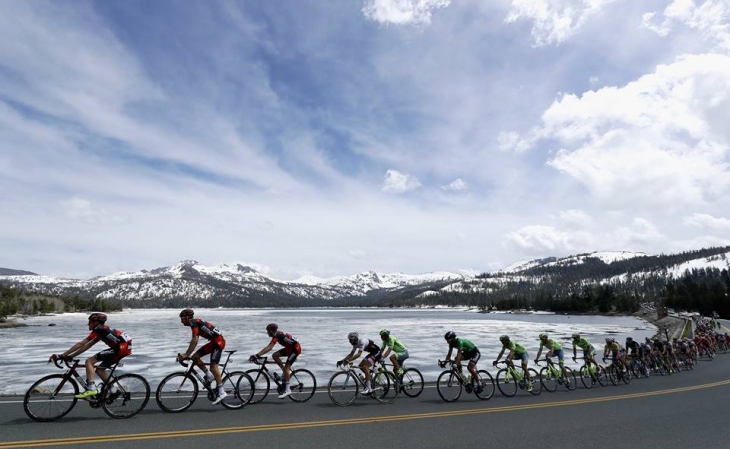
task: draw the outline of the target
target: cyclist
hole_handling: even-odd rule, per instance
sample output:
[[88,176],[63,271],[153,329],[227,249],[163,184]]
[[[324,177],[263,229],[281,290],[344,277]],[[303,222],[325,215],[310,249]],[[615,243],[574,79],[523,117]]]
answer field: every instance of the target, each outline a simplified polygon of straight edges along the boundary
[[[86,391],[76,395],[75,398],[84,398],[94,396],[99,393],[94,380],[94,373],[98,374],[102,381],[106,382],[108,378],[105,370],[113,364],[118,362],[123,358],[131,354],[132,338],[124,332],[111,328],[105,324],[107,320],[107,315],[103,313],[92,313],[88,318],[88,328],[91,332],[86,338],[78,342],[66,351],[60,354],[53,354],[49,361],[68,360],[86,351],[101,340],[109,347],[88,358],[85,362],[87,380]],[[121,392],[112,390],[110,399],[116,398]],[[101,362],[98,366],[94,366],[97,362]]]
[[387,358],[390,354],[390,360],[393,364],[393,371],[396,376],[402,375],[403,371],[401,367],[404,361],[409,358],[408,348],[399,340],[391,335],[389,329],[381,329],[379,333],[382,341],[383,342],[380,349],[382,353],[382,357]]
[[549,339],[546,333],[539,333],[540,346],[534,362],[537,364],[540,358],[544,346],[550,350],[546,353],[546,358],[549,358],[555,355],[559,360],[559,365],[561,368],[566,386],[570,386],[570,381],[567,370],[565,369],[564,362],[564,352],[561,345],[553,339]]
[[611,337],[605,338],[606,344],[604,348],[603,360],[605,360],[608,353],[610,351],[612,357],[612,361],[614,364],[618,362],[620,363],[620,367],[627,368],[625,361],[625,350],[615,339]]
[[370,368],[380,361],[382,354],[379,348],[374,341],[366,338],[361,338],[358,332],[350,332],[347,338],[353,348],[349,354],[343,359],[337,362],[338,366],[346,364],[357,359],[365,351],[368,355],[359,363],[359,368],[363,371],[366,380],[364,390],[361,392],[366,395],[372,393],[371,383]]
[[[205,377],[209,382],[216,381],[218,397],[212,402],[212,405],[218,405],[227,395],[224,389],[219,366],[222,352],[225,347],[226,342],[221,333],[212,323],[194,317],[194,310],[187,308],[180,312],[179,316],[183,325],[191,328],[192,336],[190,343],[184,354],[178,353],[178,361],[182,361],[189,358],[205,373]],[[193,353],[198,343],[200,335],[210,341]],[[210,371],[200,358],[210,353]]]
[[532,384],[532,380],[528,368],[528,354],[525,348],[521,345],[510,340],[509,336],[505,335],[498,337],[503,346],[497,358],[493,363],[495,367],[506,350],[509,350],[506,360],[507,362],[511,362],[516,358],[521,360],[521,364],[527,383],[527,391],[531,392],[533,387]]
[[449,346],[449,350],[447,354],[444,362],[439,365],[444,368],[451,359],[452,352],[456,349],[456,353],[454,362],[460,375],[465,379],[462,368],[461,361],[465,359],[468,360],[467,368],[471,375],[472,383],[472,389],[476,383],[477,387],[475,389],[476,393],[480,393],[482,388],[479,375],[476,367],[481,355],[477,347],[470,341],[464,338],[458,338],[452,330],[443,335]]
[[[250,361],[255,361],[263,355],[267,353],[278,343],[284,347],[273,354],[273,358],[284,374],[285,391],[278,398],[283,399],[291,394],[290,384],[291,366],[296,360],[301,353],[302,349],[300,344],[296,338],[290,334],[279,331],[277,323],[271,323],[266,326],[267,335],[272,338],[269,344],[257,353],[249,358]],[[286,356],[286,362],[282,364],[281,357]]]
[[[601,369],[600,365],[595,361],[595,357],[596,353],[594,346],[586,339],[582,337],[577,332],[572,335],[573,356],[572,358],[575,363],[577,356],[577,347],[581,348],[583,352],[583,357],[586,363],[595,365],[596,373],[599,373]],[[592,380],[595,382],[595,379]]]

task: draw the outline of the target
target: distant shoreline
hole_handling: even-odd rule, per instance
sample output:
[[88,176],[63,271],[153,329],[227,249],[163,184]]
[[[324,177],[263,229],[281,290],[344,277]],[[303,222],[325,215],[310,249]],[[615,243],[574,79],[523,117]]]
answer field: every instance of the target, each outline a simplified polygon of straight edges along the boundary
[[27,327],[27,324],[23,323],[18,323],[17,321],[13,320],[8,320],[4,322],[0,322],[0,329],[7,328],[23,327]]

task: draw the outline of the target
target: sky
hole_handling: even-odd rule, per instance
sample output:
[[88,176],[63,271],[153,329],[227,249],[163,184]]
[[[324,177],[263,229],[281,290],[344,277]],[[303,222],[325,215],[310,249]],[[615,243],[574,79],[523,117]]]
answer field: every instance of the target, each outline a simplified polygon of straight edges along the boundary
[[496,270],[518,260],[612,250],[668,253],[730,244],[730,2],[723,0],[407,0],[146,2],[3,0],[0,4],[0,266],[50,275],[78,278],[167,266],[188,258],[207,265],[238,262],[285,281],[307,275],[328,277],[368,271],[415,274],[436,271],[474,273]]

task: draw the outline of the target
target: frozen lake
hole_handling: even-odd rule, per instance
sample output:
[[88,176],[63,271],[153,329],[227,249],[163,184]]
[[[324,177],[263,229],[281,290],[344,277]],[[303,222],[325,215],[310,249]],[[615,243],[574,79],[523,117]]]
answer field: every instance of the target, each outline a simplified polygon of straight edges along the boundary
[[[619,317],[541,314],[486,314],[461,309],[196,309],[196,317],[212,322],[221,330],[227,342],[227,349],[238,349],[228,370],[246,370],[256,367],[246,359],[269,343],[264,327],[271,322],[277,322],[281,330],[293,334],[302,344],[303,352],[294,367],[305,367],[315,374],[319,386],[324,386],[335,369],[335,363],[349,353],[351,347],[347,341],[348,332],[355,331],[380,343],[378,330],[385,327],[408,346],[411,356],[407,363],[420,369],[427,381],[434,381],[440,370],[435,362],[446,355],[448,349],[443,336],[449,329],[475,343],[481,351],[480,368],[495,372],[491,364],[501,347],[498,338],[503,333],[526,347],[532,360],[539,346],[538,333],[545,332],[562,343],[571,355],[570,336],[574,331],[583,334],[602,353],[604,338],[609,335],[621,340],[630,335],[636,339],[654,335],[656,327],[636,317]],[[69,313],[53,316],[31,317],[23,321],[28,327],[0,329],[0,394],[23,394],[32,382],[44,375],[62,371],[45,363],[51,354],[64,351],[88,334],[86,313]],[[179,310],[165,309],[130,309],[109,315],[108,325],[126,332],[134,338],[133,354],[126,358],[122,371],[140,373],[148,379],[153,389],[164,376],[181,368],[174,360],[177,353],[186,350],[191,335],[190,329],[181,325],[178,316]],[[85,358],[107,347],[100,342],[85,354]],[[567,365],[575,367],[571,359]]]

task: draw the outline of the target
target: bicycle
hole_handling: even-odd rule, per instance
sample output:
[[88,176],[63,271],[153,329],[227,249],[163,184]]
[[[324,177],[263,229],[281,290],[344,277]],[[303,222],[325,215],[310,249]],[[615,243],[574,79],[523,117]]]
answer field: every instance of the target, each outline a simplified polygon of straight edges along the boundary
[[[52,374],[44,377],[34,383],[25,394],[23,404],[25,413],[33,420],[41,422],[48,422],[57,420],[69,413],[74,407],[79,399],[75,397],[80,392],[80,386],[85,389],[87,385],[78,373],[77,369],[81,363],[79,359],[73,359],[71,365],[68,360],[63,360],[64,365],[68,368],[64,374]],[[115,369],[124,365],[120,361],[111,365],[107,381],[101,384],[101,388],[98,394],[84,399],[93,408],[101,408],[112,418],[123,419],[132,417],[145,408],[150,396],[150,386],[146,379],[139,375],[129,373],[115,376]],[[59,358],[53,362],[57,368],[64,369]]]
[[[496,364],[504,364],[507,366],[499,370],[495,378],[497,386],[504,396],[511,397],[515,395],[519,386],[520,389],[527,390],[528,382],[522,370],[518,370],[512,362],[503,361]],[[541,394],[541,382],[534,380],[539,378],[538,374],[534,369],[530,368],[527,370],[530,372],[532,388],[529,393],[535,396]]]
[[[342,365],[338,364],[339,371],[335,372],[331,377],[328,383],[328,395],[330,399],[335,405],[342,406],[348,406],[354,402],[360,392],[360,388],[365,388],[366,384],[366,380],[363,373],[355,373],[355,367],[350,363]],[[398,383],[394,375],[381,366],[376,366],[371,369],[371,376],[372,390],[368,395],[378,402],[386,404],[394,401],[398,394]]]
[[639,379],[642,375],[646,378],[650,377],[649,370],[646,365],[639,356],[630,356],[629,369],[630,373],[636,378]]
[[480,379],[480,383],[478,387],[474,388],[470,377],[466,378],[458,371],[458,366],[453,360],[443,361],[439,360],[438,365],[443,368],[449,363],[449,368],[442,372],[437,379],[437,392],[442,399],[447,402],[453,402],[459,399],[464,389],[469,394],[473,393],[478,398],[482,400],[487,400],[493,397],[494,393],[494,380],[490,373],[485,370],[477,370]]
[[[555,392],[560,384],[568,390],[572,391],[576,389],[577,382],[573,370],[568,367],[564,367],[564,370],[557,366],[551,358],[545,357],[546,364],[547,365],[540,370],[539,376],[542,387],[549,392]],[[539,365],[539,362],[535,362]]]
[[[166,412],[173,413],[183,412],[189,408],[197,398],[199,393],[200,383],[206,391],[208,399],[214,401],[217,396],[216,386],[210,382],[195,369],[196,365],[192,363],[188,364],[181,360],[177,363],[188,369],[170,374],[161,381],[156,391],[156,401],[160,408]],[[227,372],[226,368],[236,350],[224,351],[228,354],[225,363],[221,365],[221,377],[227,396],[221,403],[226,409],[240,409],[250,401],[254,392],[254,382],[244,371]]]
[[[630,372],[626,370],[622,363],[618,359],[606,368],[608,374],[608,378],[615,387],[621,382],[628,385],[630,382],[632,377]],[[603,358],[604,364],[607,358]]]
[[590,360],[583,357],[580,358],[584,360],[584,364],[578,369],[579,376],[583,385],[586,389],[590,389],[597,383],[603,387],[606,385],[606,372],[604,368],[597,364],[595,364],[596,369]]
[[[285,390],[286,386],[283,378],[277,373],[269,370],[266,365],[279,365],[272,361],[268,361],[268,357],[261,357],[251,362],[257,364],[261,368],[244,371],[253,380],[254,386],[254,393],[250,402],[252,404],[258,404],[266,398],[271,388],[272,380],[276,385],[276,390],[278,394],[282,394]],[[305,369],[297,369],[290,372],[290,385],[291,395],[287,396],[293,401],[299,403],[306,402],[312,397],[316,390],[316,380],[314,375],[309,371]]]
[[407,368],[401,364],[401,373],[396,376],[398,382],[399,390],[407,396],[413,398],[418,397],[422,392],[424,388],[424,379],[422,374],[418,369],[410,367]]

